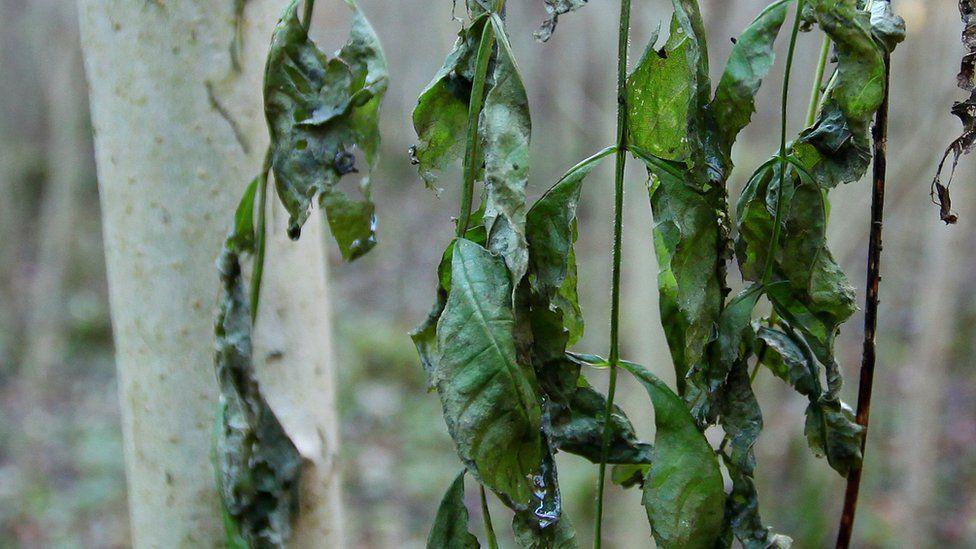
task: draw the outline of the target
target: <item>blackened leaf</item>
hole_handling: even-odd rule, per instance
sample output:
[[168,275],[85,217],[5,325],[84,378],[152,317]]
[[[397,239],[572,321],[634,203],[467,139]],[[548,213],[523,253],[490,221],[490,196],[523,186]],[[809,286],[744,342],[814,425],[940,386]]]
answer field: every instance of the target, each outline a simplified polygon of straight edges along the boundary
[[531,123],[526,92],[501,20],[496,14],[491,19],[497,44],[492,86],[486,97],[479,124],[479,132],[485,164],[486,199],[483,221],[488,234],[488,250],[504,258],[516,284],[527,271],[528,247],[525,234],[526,206],[525,190],[528,179]]
[[751,386],[746,359],[751,352],[744,352],[733,366],[722,394],[720,408],[720,423],[727,434],[728,452],[723,455],[733,487],[727,503],[727,513],[732,531],[737,539],[747,548],[789,547],[792,542],[788,537],[775,534],[763,523],[759,510],[758,494],[753,480],[756,464],[753,450],[763,426],[762,413]]
[[[576,391],[566,410],[557,405],[558,413],[553,413],[553,422],[550,435],[557,448],[583,457],[594,463],[599,463],[601,459],[605,422],[606,400],[604,396],[584,383]],[[639,441],[630,421],[622,409],[615,405],[611,418],[611,435],[607,463],[612,464],[650,464],[653,450],[652,445]]]
[[[956,168],[962,156],[971,152],[976,146],[976,83],[973,78],[976,74],[976,3],[972,0],[959,0],[959,8],[962,20],[965,26],[962,36],[963,43],[967,50],[963,58],[957,80],[959,87],[972,93],[967,100],[954,103],[951,112],[962,121],[963,132],[947,149],[938,167],[932,186],[931,194],[934,203],[940,205],[940,217],[947,224],[955,224],[959,218],[952,212],[949,190]],[[941,177],[947,160],[951,153],[953,159],[948,178],[943,184]]]
[[755,96],[758,91],[762,81],[772,67],[775,55],[774,44],[785,18],[791,0],[780,0],[767,7],[739,37],[733,47],[723,75],[717,87],[712,107],[724,151],[728,155],[738,134],[750,121],[755,109]]
[[534,478],[540,474],[540,442],[541,413],[535,375],[530,365],[522,364],[517,360],[514,334],[515,320],[512,308],[512,285],[505,264],[481,246],[465,239],[457,239],[453,253],[452,284],[448,299],[436,329],[439,358],[433,379],[440,394],[448,427],[457,447],[460,458],[478,479],[517,509],[525,509],[533,498]]
[[[806,423],[805,430],[809,445],[816,455],[827,458],[830,465],[844,477],[861,462],[861,441],[864,431],[855,421],[853,411],[838,399],[839,385],[823,388],[819,377],[822,368],[813,350],[804,337],[787,324],[781,323],[786,331],[765,327],[759,329],[758,337],[769,347],[763,361],[776,375],[789,383],[801,394],[808,397],[809,403],[806,413]],[[828,380],[837,376],[827,371]]]
[[541,42],[545,42],[549,40],[557,27],[559,16],[578,9],[587,4],[588,0],[545,0],[546,5],[546,9],[549,15],[548,19],[542,24],[539,30],[535,33],[535,37]]
[[517,545],[524,548],[546,548],[555,547],[568,549],[577,547],[573,526],[563,512],[560,492],[558,487],[556,466],[554,458],[554,451],[549,445],[549,441],[543,440],[543,458],[539,475],[535,476],[535,502],[529,509],[516,511],[513,523]]
[[427,549],[478,549],[480,545],[476,537],[468,531],[469,514],[464,502],[464,470],[456,478],[442,499],[432,528],[428,536]]
[[642,486],[650,469],[650,465],[632,465],[614,465],[611,472],[611,481],[616,484],[624,488],[631,488],[637,486]]
[[415,150],[415,157],[421,176],[430,188],[435,185],[438,171],[461,158],[464,151],[465,138],[478,48],[484,27],[488,22],[488,16],[482,16],[475,19],[466,27],[462,28],[453,50],[439,71],[421,94],[413,114],[413,121],[419,140]]
[[[310,211],[312,200],[318,195],[344,258],[351,261],[369,251],[375,243],[375,221],[370,194],[370,174],[376,162],[379,143],[378,116],[381,102],[387,88],[388,76],[385,58],[375,33],[353,0],[346,0],[354,14],[349,40],[334,57],[326,56],[310,39],[297,14],[299,0],[293,0],[286,9],[274,32],[266,67],[264,87],[265,109],[271,138],[272,162],[278,196],[290,214],[289,235],[297,239]],[[362,150],[367,163],[366,176],[358,182],[357,199],[348,198],[338,185],[343,176],[356,171],[354,152]]]
[[251,316],[242,278],[239,257],[228,242],[218,261],[223,293],[215,327],[216,339],[215,366],[220,389],[220,428],[216,448],[216,460],[220,493],[226,513],[235,524],[238,532],[251,547],[285,547],[299,508],[299,483],[301,472],[301,456],[261,394],[251,359]]
[[696,390],[696,397],[692,404],[692,414],[697,418],[714,418],[718,412],[717,408],[721,399],[726,397],[728,392],[722,390],[730,373],[745,360],[751,350],[753,337],[751,323],[753,310],[762,294],[762,285],[753,285],[736,297],[722,310],[718,323],[718,336],[707,363],[698,365],[689,372],[688,380]]
[[721,472],[715,454],[682,400],[657,378],[639,366],[628,363],[622,363],[644,386],[653,402],[657,429],[653,461],[644,486],[644,503],[658,547],[690,549],[714,547],[723,530],[725,497]]

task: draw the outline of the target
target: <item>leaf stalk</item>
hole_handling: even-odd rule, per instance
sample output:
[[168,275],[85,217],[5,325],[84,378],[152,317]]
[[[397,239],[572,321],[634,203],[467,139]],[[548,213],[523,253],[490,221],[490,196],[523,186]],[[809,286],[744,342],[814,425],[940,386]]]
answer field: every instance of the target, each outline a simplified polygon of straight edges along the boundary
[[494,36],[493,27],[490,21],[485,23],[485,27],[482,33],[476,60],[476,70],[472,87],[468,117],[465,154],[463,164],[463,172],[462,193],[460,209],[460,216],[457,223],[457,234],[459,238],[464,236],[470,223],[475,181],[480,165],[478,161],[479,152],[478,133],[480,116],[483,108],[486,82],[489,65],[494,45]]
[[767,285],[771,280],[773,272],[775,254],[778,247],[782,229],[783,203],[783,188],[786,182],[786,173],[788,164],[787,151],[788,106],[791,76],[797,40],[800,27],[802,10],[804,5],[804,0],[798,0],[790,41],[782,90],[781,111],[781,126],[779,160],[780,166],[779,186],[777,190],[777,202],[772,236],[771,238],[762,280],[763,285]]

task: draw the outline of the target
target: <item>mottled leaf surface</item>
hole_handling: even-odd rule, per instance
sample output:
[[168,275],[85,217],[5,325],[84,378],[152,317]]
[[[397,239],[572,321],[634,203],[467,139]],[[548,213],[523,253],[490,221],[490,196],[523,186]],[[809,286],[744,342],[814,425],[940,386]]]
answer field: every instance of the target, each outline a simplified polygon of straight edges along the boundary
[[512,303],[512,285],[504,262],[476,243],[458,238],[452,258],[452,284],[444,310],[437,324],[437,344],[440,355],[433,378],[441,398],[448,427],[462,460],[481,482],[517,507],[524,508],[533,499],[534,478],[540,474],[540,447],[541,412],[538,400],[535,374],[530,365],[518,363],[514,334],[515,319]]
[[218,261],[223,291],[216,323],[216,343],[215,364],[220,390],[220,422],[216,448],[218,486],[225,510],[242,538],[252,547],[285,547],[290,536],[293,522],[298,513],[299,497],[298,491],[301,472],[301,456],[261,394],[252,362],[251,321],[250,309],[242,279],[239,254],[249,249],[236,247],[234,237],[244,236],[234,232]]
[[[374,207],[370,197],[370,174],[375,166],[379,144],[378,116],[381,102],[387,88],[388,74],[385,58],[375,33],[354,2],[347,0],[354,13],[349,40],[333,58],[324,54],[310,39],[297,14],[299,0],[292,0],[275,29],[266,67],[264,86],[265,110],[271,137],[272,165],[278,195],[290,215],[289,235],[297,239],[316,196],[325,211],[333,234],[345,259],[354,260],[367,252],[376,244]],[[354,198],[338,187],[343,176],[361,170],[367,174],[357,182]],[[361,151],[368,165],[361,167],[356,165],[356,151]]]
[[427,549],[478,549],[480,545],[476,537],[468,531],[469,514],[464,502],[464,479],[465,471],[461,471],[453,482],[440,503],[434,523],[427,540]]
[[526,92],[501,19],[493,14],[491,20],[497,45],[492,85],[486,96],[479,123],[479,133],[484,156],[486,195],[483,222],[488,234],[488,250],[504,258],[514,281],[519,282],[527,270],[528,248],[525,233],[526,215],[527,211],[525,189],[528,181],[531,122]]

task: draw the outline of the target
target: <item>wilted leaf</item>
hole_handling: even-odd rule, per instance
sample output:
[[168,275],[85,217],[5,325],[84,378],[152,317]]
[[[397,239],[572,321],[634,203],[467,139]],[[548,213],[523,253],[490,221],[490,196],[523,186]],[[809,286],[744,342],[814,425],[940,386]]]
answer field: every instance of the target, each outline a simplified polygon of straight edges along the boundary
[[[377,37],[353,0],[346,0],[354,12],[350,39],[334,57],[329,57],[318,49],[299,20],[297,12],[300,0],[293,0],[286,9],[274,32],[266,68],[264,87],[265,109],[271,136],[272,162],[278,196],[290,214],[289,235],[297,239],[310,211],[312,200],[318,195],[344,258],[353,260],[369,251],[375,244],[375,217],[370,195],[370,175],[375,164],[379,144],[378,113],[388,80],[386,62]],[[367,175],[358,183],[360,198],[354,200],[337,186],[344,175],[358,171],[355,155],[356,150],[362,151],[368,165],[363,168]]]
[[[959,87],[972,93],[967,100],[954,103],[951,112],[962,121],[963,133],[949,145],[939,165],[932,186],[931,194],[933,201],[940,206],[940,217],[947,224],[955,224],[959,218],[952,212],[949,190],[961,156],[968,154],[976,147],[976,83],[973,78],[976,74],[976,3],[972,0],[959,0],[959,8],[962,20],[965,26],[962,36],[963,43],[967,50],[963,58],[957,80]],[[951,153],[953,159],[948,178],[943,184],[941,177],[947,160]]]
[[453,253],[451,290],[436,329],[439,357],[434,380],[441,398],[448,427],[462,460],[481,482],[517,508],[525,508],[533,498],[534,478],[540,474],[540,439],[541,415],[534,372],[530,365],[518,363],[514,334],[515,322],[509,273],[503,262],[479,245],[464,239],[457,239]]
[[639,366],[628,363],[622,363],[645,387],[654,405],[657,430],[652,464],[644,485],[644,503],[658,547],[689,549],[714,547],[723,530],[725,496],[721,472],[715,454],[682,400],[661,381]]
[[[863,436],[863,428],[856,424],[853,411],[839,400],[839,384],[824,389],[820,380],[821,365],[807,341],[785,323],[786,332],[770,328],[760,328],[758,335],[772,352],[766,354],[763,361],[777,376],[791,384],[800,394],[807,396],[810,402],[807,409],[805,431],[810,447],[818,456],[827,457],[829,464],[844,477],[861,462],[861,440]],[[827,379],[839,380],[838,374],[827,371]]]
[[476,537],[468,531],[469,514],[464,502],[464,480],[465,470],[458,475],[442,499],[432,528],[428,536],[427,549],[478,549],[480,545]]
[[519,282],[526,271],[528,260],[528,246],[525,235],[526,211],[525,188],[527,184],[530,158],[529,151],[531,123],[526,92],[500,18],[492,14],[491,20],[497,45],[492,85],[486,96],[479,124],[481,148],[484,154],[486,194],[483,222],[488,234],[488,250],[504,258],[514,281]]
[[236,527],[237,531],[251,547],[285,547],[299,509],[299,483],[301,472],[301,456],[261,394],[252,362],[251,314],[243,284],[238,252],[233,251],[230,238],[218,262],[223,292],[215,328],[216,336],[215,366],[220,389],[220,422],[216,448],[218,485],[225,511]]
[[[605,425],[606,398],[587,384],[578,387],[568,406],[554,406],[551,436],[554,444],[561,450],[581,456],[594,463],[599,463],[601,458]],[[615,405],[610,418],[611,434],[607,463],[612,464],[650,464],[653,450],[652,446],[639,440],[630,421],[622,409]]]
[[763,80],[771,68],[775,57],[774,43],[785,20],[788,6],[793,0],[780,0],[768,6],[738,38],[732,50],[723,75],[716,89],[712,107],[722,145],[726,155],[730,154],[732,146],[741,130],[748,125],[755,110],[755,97]]
[[442,67],[421,94],[413,114],[413,121],[419,140],[414,150],[415,161],[422,177],[429,186],[433,187],[437,179],[437,172],[461,158],[465,147],[465,139],[478,47],[489,17],[481,16],[462,29],[453,50]]
[[549,15],[548,19],[543,23],[538,31],[536,31],[535,36],[539,41],[544,42],[549,41],[557,26],[559,16],[578,9],[587,4],[588,0],[545,0],[546,5],[546,9]]

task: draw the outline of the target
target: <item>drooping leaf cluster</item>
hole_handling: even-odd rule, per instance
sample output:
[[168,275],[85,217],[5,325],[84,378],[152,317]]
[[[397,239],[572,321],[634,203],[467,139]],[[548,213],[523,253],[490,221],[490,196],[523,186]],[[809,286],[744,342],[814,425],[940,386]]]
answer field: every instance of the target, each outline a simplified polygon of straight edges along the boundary
[[[299,509],[299,486],[303,459],[261,392],[252,361],[252,330],[259,299],[266,238],[266,214],[269,176],[274,175],[276,194],[290,214],[289,235],[296,240],[316,198],[324,211],[344,259],[353,260],[368,252],[376,243],[374,206],[370,198],[369,174],[375,165],[379,143],[378,118],[380,104],[387,85],[387,68],[379,41],[354,0],[346,0],[354,15],[348,43],[332,58],[320,51],[308,37],[308,22],[298,18],[299,0],[290,0],[273,33],[264,80],[265,109],[271,141],[262,173],[248,186],[236,212],[234,227],[227,239],[217,264],[223,289],[217,320],[215,366],[220,393],[215,454],[219,493],[223,502],[228,547],[286,547]],[[344,175],[357,172],[357,151],[365,157],[367,175],[358,183],[358,200],[337,187]],[[250,293],[246,291],[242,262],[245,256],[253,256]]]
[[[656,250],[660,266],[661,314],[683,396],[702,429],[717,422],[727,434],[720,452],[734,484],[726,509],[730,530],[746,547],[788,545],[788,538],[772,534],[761,522],[753,479],[755,460],[752,448],[762,428],[762,415],[751,387],[749,364],[760,361],[809,399],[805,431],[811,448],[843,476],[859,464],[862,429],[854,421],[853,412],[840,401],[841,373],[832,351],[839,328],[855,310],[853,290],[826,246],[827,192],[838,184],[856,181],[864,175],[870,160],[869,124],[884,95],[884,56],[904,37],[904,25],[885,2],[877,2],[870,14],[854,0],[807,0],[802,15],[809,25],[817,24],[832,40],[837,63],[815,122],[781,153],[759,167],[739,197],[732,217],[726,197],[734,140],[754,112],[755,92],[773,64],[773,45],[792,1],[773,2],[738,38],[714,95],[709,82],[706,43],[696,2],[675,0],[670,36],[659,51],[652,42],[630,77],[628,94],[630,149],[648,164]],[[744,280],[752,284],[730,300],[725,263],[734,256]],[[772,304],[773,315],[756,323],[752,320],[763,297]]]
[[[976,4],[971,0],[959,0],[959,10],[964,26],[962,41],[967,51],[962,60],[960,71],[957,76],[957,86],[971,93],[968,99],[955,102],[951,110],[952,114],[959,118],[963,126],[963,133],[948,146],[940,162],[934,179],[932,183],[931,194],[934,203],[940,206],[940,218],[947,224],[955,224],[958,217],[952,212],[949,188],[961,157],[976,148]],[[946,162],[951,154],[952,160],[949,175],[943,183],[942,176]]]
[[[568,352],[582,336],[584,325],[577,294],[577,270],[574,246],[579,231],[577,216],[584,180],[601,160],[618,150],[612,146],[577,164],[530,207],[526,203],[531,125],[527,98],[500,14],[489,11],[475,3],[443,68],[422,93],[413,117],[419,140],[412,154],[423,178],[432,184],[441,169],[461,159],[464,169],[463,191],[468,183],[479,182],[481,201],[477,209],[463,198],[457,238],[449,244],[438,270],[438,300],[429,318],[413,334],[430,386],[440,395],[448,428],[466,471],[515,511],[513,528],[520,547],[578,547],[572,527],[562,508],[553,454],[562,450],[599,463],[605,432],[609,430],[608,462],[620,467],[615,476],[623,484],[661,487],[649,492],[649,513],[662,535],[695,542],[703,536],[666,502],[680,494],[688,499],[683,509],[710,516],[709,528],[720,529],[725,505],[717,459],[678,396],[640,367],[628,363],[647,386],[658,414],[657,447],[639,440],[627,416],[618,406],[605,418],[606,397],[592,387],[581,373],[584,366],[605,367],[603,358]],[[467,519],[457,480],[444,500],[428,542],[429,547],[475,546],[470,534],[444,521]],[[668,464],[679,457],[684,460],[680,468]]]
[[[413,333],[431,387],[440,394],[448,427],[466,471],[516,512],[516,538],[522,547],[576,546],[561,510],[553,454],[560,451],[615,465],[613,480],[624,487],[640,485],[655,539],[660,547],[729,547],[735,537],[746,547],[788,547],[792,542],[763,524],[753,477],[756,465],[753,449],[762,428],[762,414],[752,388],[751,367],[765,366],[809,400],[805,430],[811,448],[843,476],[859,465],[862,430],[840,398],[841,374],[832,349],[839,329],[855,310],[853,290],[825,245],[829,189],[861,179],[870,162],[869,124],[885,93],[883,77],[887,55],[904,38],[904,25],[886,2],[875,2],[869,13],[857,0],[775,0],[737,38],[720,81],[712,89],[704,24],[696,0],[673,0],[674,14],[662,46],[656,33],[625,82],[625,140],[577,164],[529,208],[525,202],[530,124],[528,106],[501,17],[483,2],[468,2],[470,16],[443,68],[423,93],[413,117],[419,140],[413,156],[424,179],[432,185],[439,170],[461,159],[464,167],[462,209],[456,238],[446,250],[438,270],[438,300],[428,320]],[[570,351],[581,337],[584,324],[576,293],[578,275],[574,247],[580,229],[577,214],[585,179],[601,159],[624,149],[644,163],[648,170],[662,319],[678,379],[677,394],[636,364]],[[813,124],[754,173],[731,211],[727,188],[733,170],[732,147],[756,110],[756,93],[773,65],[776,40],[793,4],[800,4],[794,31],[818,27],[833,41],[836,63]],[[654,445],[640,441],[624,412],[588,383],[582,369],[616,367],[629,371],[647,388],[655,411],[657,433]],[[468,519],[457,480],[445,498],[428,545],[432,547],[477,546],[475,538],[443,521]],[[537,36],[548,39],[558,16],[586,3],[546,1],[552,19]],[[727,265],[733,258],[748,286],[730,298]],[[703,431],[716,423],[727,435],[718,451],[709,446]],[[472,210],[473,182],[481,182],[481,206]],[[732,480],[731,492],[724,491],[720,459]],[[757,320],[767,302],[773,313]]]

